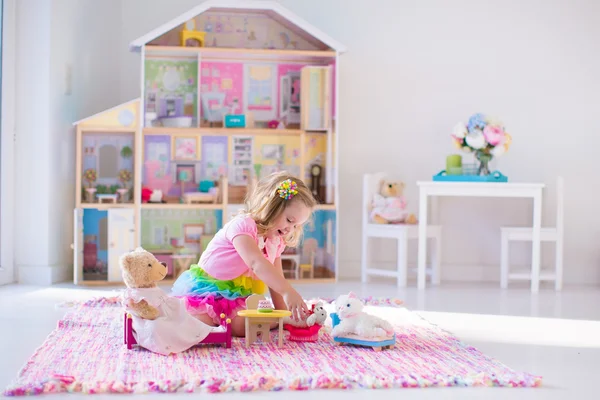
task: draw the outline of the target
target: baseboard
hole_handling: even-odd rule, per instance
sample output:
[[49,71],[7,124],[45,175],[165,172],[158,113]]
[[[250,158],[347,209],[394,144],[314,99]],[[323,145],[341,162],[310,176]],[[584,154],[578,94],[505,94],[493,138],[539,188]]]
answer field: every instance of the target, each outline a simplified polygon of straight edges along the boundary
[[22,284],[41,286],[51,285],[55,283],[64,282],[72,279],[72,266],[68,265],[55,265],[51,266],[45,265],[17,265],[18,282]]

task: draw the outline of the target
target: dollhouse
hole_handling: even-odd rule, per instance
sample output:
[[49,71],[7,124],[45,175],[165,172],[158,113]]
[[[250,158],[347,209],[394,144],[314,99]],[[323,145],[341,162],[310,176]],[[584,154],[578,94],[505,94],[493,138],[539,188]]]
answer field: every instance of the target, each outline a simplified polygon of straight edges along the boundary
[[286,250],[282,257],[285,275],[297,280],[328,281],[335,279],[338,259],[336,246],[338,197],[336,154],[339,120],[337,116],[338,61],[345,47],[277,3],[270,1],[216,1],[208,0],[132,42],[129,49],[140,54],[140,97],[75,123],[76,131],[76,206],[74,212],[74,280],[76,284],[96,284],[121,282],[118,257],[140,245],[168,264],[169,279],[174,279],[197,260],[215,233],[241,208],[247,191],[256,180],[276,171],[286,170],[305,180],[320,203],[300,247]]

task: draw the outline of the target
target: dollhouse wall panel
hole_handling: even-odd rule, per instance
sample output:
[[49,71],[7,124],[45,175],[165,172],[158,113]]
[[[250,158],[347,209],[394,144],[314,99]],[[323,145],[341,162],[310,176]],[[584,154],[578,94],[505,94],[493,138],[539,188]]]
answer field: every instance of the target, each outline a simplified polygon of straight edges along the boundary
[[302,244],[299,250],[304,257],[308,257],[307,250],[316,250],[315,255],[315,267],[320,268],[322,274],[329,274],[329,276],[323,276],[324,278],[333,277],[336,273],[335,253],[336,243],[336,212],[331,210],[316,210],[313,216],[313,223],[308,225],[305,230]]
[[138,115],[139,100],[135,100],[105,111],[81,121],[80,126],[84,131],[86,127],[97,127],[99,126],[105,128],[131,128],[132,132],[136,130],[138,120],[135,115]]
[[[141,246],[151,252],[160,260],[168,265],[169,273],[173,272],[174,262],[172,256],[177,252],[181,254],[192,254],[196,259],[200,257],[202,247],[222,226],[223,210],[206,210],[155,209],[151,210],[142,210],[141,239]],[[178,249],[174,246],[183,246]]]
[[[201,62],[201,83],[200,94],[202,103],[201,112],[202,119],[206,121],[218,122],[222,121],[222,114],[236,114],[243,113],[245,101],[244,100],[244,92],[243,81],[244,68],[242,63],[226,62]],[[218,112],[213,118],[210,118],[212,114]]]
[[[95,170],[96,174],[96,180],[93,184],[109,186],[122,184],[119,179],[119,174],[121,170],[133,171],[133,156],[123,157],[122,152],[123,148],[128,147],[133,150],[133,134],[129,135],[120,134],[116,135],[100,134],[90,134],[84,133],[82,137],[82,175],[85,179],[85,171],[91,169]],[[90,182],[83,181],[84,186],[89,186]]]
[[170,160],[171,158],[171,138],[167,135],[149,135],[144,138],[145,141],[144,145],[145,151],[143,169],[143,184],[152,189],[162,190],[164,193],[168,193],[172,184]]
[[145,82],[145,113],[154,113],[158,119],[165,117],[178,117],[187,116],[192,117],[192,126],[195,126],[197,120],[198,100],[198,61],[194,59],[178,59],[156,58],[145,58],[144,78]]
[[272,173],[285,170],[294,175],[298,176],[300,173],[300,138],[296,136],[284,136],[280,137],[272,136],[256,136],[254,139],[254,151],[253,160],[255,173],[257,174],[258,178],[262,178]]
[[[266,15],[252,12],[242,13],[208,11],[194,18],[196,29],[207,32],[205,47],[238,48],[273,49],[308,50],[315,50],[327,48],[323,43],[307,35],[303,31],[286,21],[279,21]],[[181,25],[150,42],[151,45],[180,46],[180,33],[185,26]]]
[[202,171],[201,172],[203,179],[216,180],[221,176],[227,176],[228,164],[228,138],[223,136],[203,136],[201,148]]

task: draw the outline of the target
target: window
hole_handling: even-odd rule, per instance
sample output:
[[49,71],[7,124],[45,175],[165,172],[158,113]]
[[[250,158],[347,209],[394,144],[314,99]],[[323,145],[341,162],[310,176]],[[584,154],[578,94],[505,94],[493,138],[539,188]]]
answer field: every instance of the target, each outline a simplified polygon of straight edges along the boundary
[[98,176],[100,179],[105,178],[114,178],[118,176],[118,156],[116,147],[111,145],[103,145],[99,150],[99,154],[98,158],[99,162],[99,172]]
[[273,108],[272,95],[273,88],[272,75],[272,70],[271,66],[249,66],[250,70],[248,84],[247,102],[249,110],[270,110]]

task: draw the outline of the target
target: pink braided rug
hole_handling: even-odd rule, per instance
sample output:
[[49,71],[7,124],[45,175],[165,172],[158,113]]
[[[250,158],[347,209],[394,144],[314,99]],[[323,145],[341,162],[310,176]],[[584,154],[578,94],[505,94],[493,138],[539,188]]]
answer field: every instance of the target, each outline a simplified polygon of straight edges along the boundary
[[10,396],[65,392],[103,393],[196,392],[259,391],[356,388],[393,388],[447,386],[496,386],[525,387],[540,386],[541,378],[530,374],[517,372],[460,341],[455,337],[403,308],[399,308],[400,301],[392,299],[362,299],[370,306],[367,311],[387,318],[396,326],[397,344],[394,349],[375,352],[371,349],[355,347],[334,347],[329,336],[330,325],[322,329],[319,341],[314,343],[285,342],[281,349],[271,344],[259,344],[247,349],[241,339],[235,339],[231,349],[204,346],[196,347],[178,355],[161,356],[142,349],[126,350],[123,343],[122,310],[117,298],[101,298],[74,305],[59,322],[57,327],[37,350],[23,368],[14,384],[4,394]]

